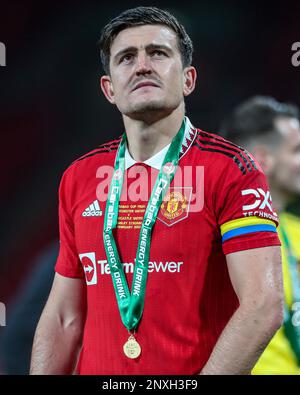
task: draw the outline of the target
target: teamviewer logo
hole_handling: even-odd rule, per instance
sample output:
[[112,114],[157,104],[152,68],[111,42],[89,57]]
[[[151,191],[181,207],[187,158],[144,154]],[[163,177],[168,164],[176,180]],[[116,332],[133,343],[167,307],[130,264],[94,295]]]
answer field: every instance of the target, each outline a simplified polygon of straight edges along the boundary
[[0,326],[6,326],[6,308],[4,303],[0,303]]
[[6,65],[6,47],[4,43],[0,42],[0,65],[1,67],[5,67]]
[[85,272],[86,281],[87,285],[96,285],[97,283],[97,277],[96,260],[95,253],[85,253],[83,254],[79,254],[79,257],[83,266],[84,274]]

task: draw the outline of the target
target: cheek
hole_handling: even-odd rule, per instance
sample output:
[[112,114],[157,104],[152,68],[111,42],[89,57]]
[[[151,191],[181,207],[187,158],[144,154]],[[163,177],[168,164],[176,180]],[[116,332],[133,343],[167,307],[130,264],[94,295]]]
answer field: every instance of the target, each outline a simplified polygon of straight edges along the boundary
[[111,79],[112,77],[112,81],[113,89],[115,97],[119,97],[121,93],[123,96],[124,94],[124,89],[126,85],[126,79],[124,73],[119,73],[117,74],[112,74]]
[[171,82],[171,86],[177,85],[182,83],[182,71],[177,64],[171,63],[170,64],[164,65],[160,73],[159,73],[164,80],[169,82],[170,84]]
[[183,96],[184,84],[182,73],[177,70],[172,70],[172,72],[168,74],[168,79],[167,84],[168,84],[167,89],[170,93],[171,91],[174,96]]

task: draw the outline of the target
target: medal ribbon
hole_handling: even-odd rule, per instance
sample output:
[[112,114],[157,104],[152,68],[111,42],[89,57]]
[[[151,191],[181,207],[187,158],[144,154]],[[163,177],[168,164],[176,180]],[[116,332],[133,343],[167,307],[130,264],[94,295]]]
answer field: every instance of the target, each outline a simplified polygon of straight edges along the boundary
[[[141,227],[136,255],[134,272],[132,286],[132,292],[130,293],[115,241],[113,231],[117,226],[119,202],[122,190],[123,181],[125,172],[125,151],[127,138],[125,133],[123,134],[115,160],[115,166],[109,190],[105,213],[103,237],[107,260],[109,264],[114,288],[121,318],[125,327],[130,331],[136,328],[142,316],[144,305],[150,249],[152,231],[162,200],[174,177],[177,167],[185,130],[185,118],[179,131],[173,139],[164,159],[162,166],[158,175],[147,206]],[[168,172],[164,167],[168,163],[173,171]]]

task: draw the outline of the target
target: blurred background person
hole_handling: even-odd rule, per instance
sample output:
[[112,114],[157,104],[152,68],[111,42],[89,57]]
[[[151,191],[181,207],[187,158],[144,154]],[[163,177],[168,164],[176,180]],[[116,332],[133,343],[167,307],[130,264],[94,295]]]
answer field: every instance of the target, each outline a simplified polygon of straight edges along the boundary
[[267,176],[273,201],[273,205],[280,218],[279,234],[282,245],[282,251],[285,297],[285,309],[284,324],[272,339],[252,371],[253,374],[300,374],[300,223],[300,139],[299,110],[297,106],[286,103],[281,103],[271,97],[261,96],[255,96],[240,104],[224,122],[221,128],[223,136],[250,151],[257,159]]

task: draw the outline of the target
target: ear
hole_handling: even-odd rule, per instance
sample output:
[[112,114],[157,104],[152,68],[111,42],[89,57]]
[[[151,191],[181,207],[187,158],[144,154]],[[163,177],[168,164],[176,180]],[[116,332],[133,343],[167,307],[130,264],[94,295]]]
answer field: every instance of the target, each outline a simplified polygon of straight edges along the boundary
[[252,148],[252,151],[255,158],[261,166],[266,176],[270,176],[272,174],[274,167],[274,158],[273,156],[270,148],[264,145],[257,145]]
[[193,66],[189,66],[184,69],[184,75],[183,88],[183,92],[184,96],[187,96],[191,94],[195,88],[196,81],[197,77],[197,73],[195,68]]
[[111,79],[111,77],[107,75],[103,75],[100,80],[100,84],[102,91],[104,94],[106,98],[111,104],[115,104],[114,94],[113,85]]

